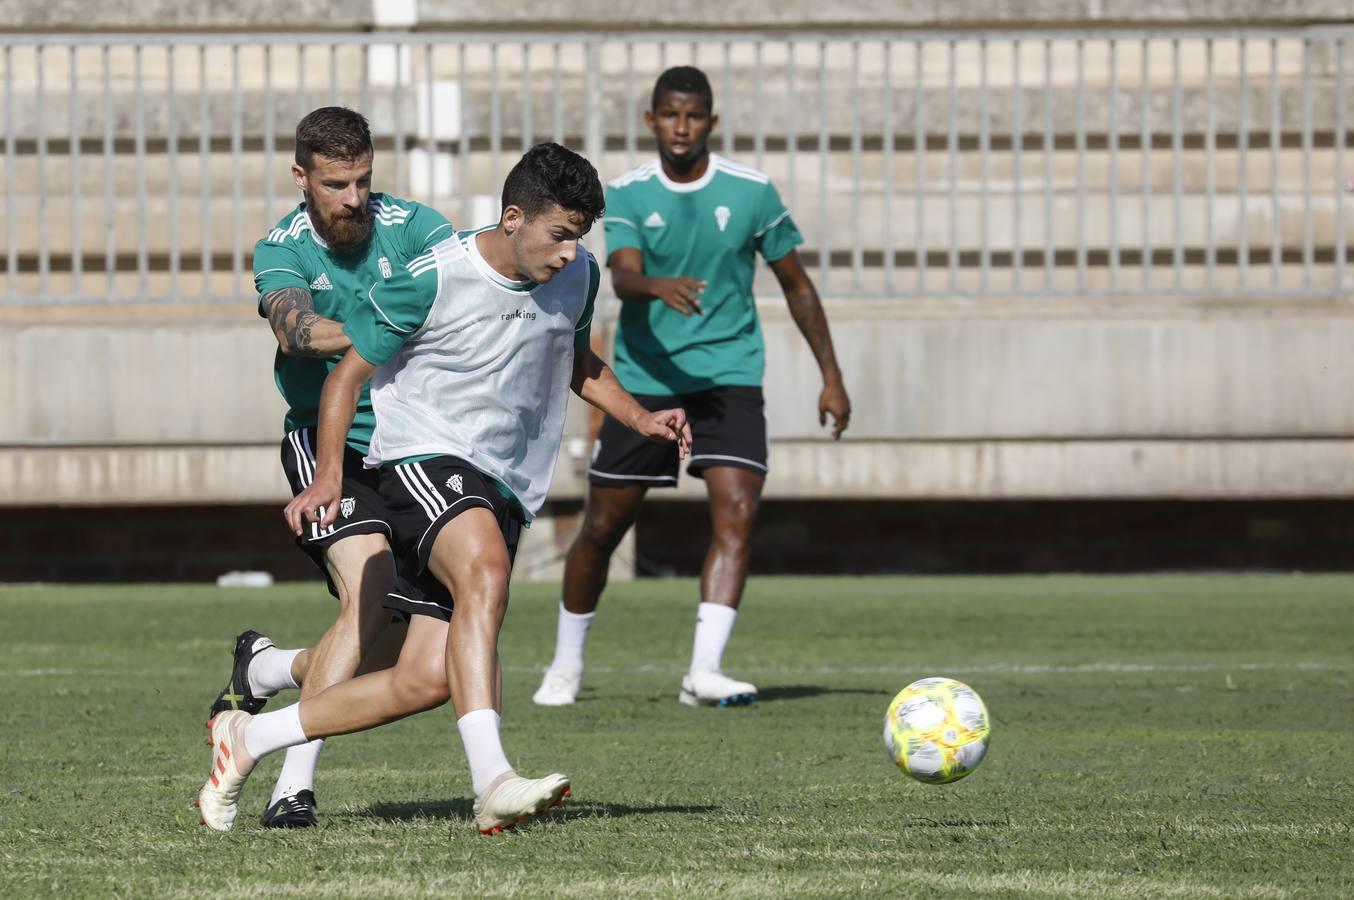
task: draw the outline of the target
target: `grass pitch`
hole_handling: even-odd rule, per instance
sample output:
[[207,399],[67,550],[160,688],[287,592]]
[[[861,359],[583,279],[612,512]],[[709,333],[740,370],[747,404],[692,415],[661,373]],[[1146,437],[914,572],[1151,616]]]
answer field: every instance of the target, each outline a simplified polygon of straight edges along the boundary
[[[199,826],[191,802],[208,766],[202,713],[228,674],[232,636],[244,627],[260,627],[284,646],[311,642],[327,624],[331,603],[317,584],[257,591],[178,586],[0,587],[0,896],[360,897],[534,894],[553,896],[817,896],[1340,897],[1354,895],[1354,578],[1270,577],[754,579],[725,664],[760,685],[763,699],[750,709],[686,709],[674,700],[689,651],[696,585],[688,580],[613,585],[593,630],[582,701],[573,708],[539,709],[529,701],[553,645],[558,590],[545,585],[516,587],[501,646],[506,668],[504,739],[510,757],[524,773],[565,770],[575,782],[566,811],[508,836],[481,838],[470,824],[469,778],[449,707],[327,744],[317,787],[323,828],[273,833],[256,824],[281,758],[271,758],[249,780],[235,832],[222,836]],[[881,741],[882,714],[893,692],[924,674],[955,676],[979,690],[994,717],[994,743],[983,766],[966,780],[942,788],[912,783],[885,760]]]

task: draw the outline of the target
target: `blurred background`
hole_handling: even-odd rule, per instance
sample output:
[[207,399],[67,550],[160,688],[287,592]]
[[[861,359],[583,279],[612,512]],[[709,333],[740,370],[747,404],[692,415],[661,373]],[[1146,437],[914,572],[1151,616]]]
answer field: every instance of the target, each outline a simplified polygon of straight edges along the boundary
[[[104,3],[0,0],[0,127],[3,133],[3,221],[0,236],[0,580],[203,580],[237,568],[312,578],[280,518],[288,492],[277,460],[283,408],[272,381],[273,341],[252,292],[251,247],[298,199],[289,175],[295,121],[314,107],[338,102],[370,118],[377,146],[375,189],[434,205],[461,228],[494,221],[502,177],[527,145],[554,139],[584,152],[610,180],[655,153],[642,119],[654,78],[668,65],[696,64],[711,76],[720,123],[712,147],[772,177],[808,241],[800,251],[823,297],[855,410],[845,439],[833,444],[817,423],[818,372],[767,269],[757,283],[765,333],[772,470],[754,549],[753,571],[821,573],[1321,569],[1354,568],[1354,312],[1350,311],[1352,7],[1336,0],[1034,0],[1030,2],[806,0],[695,1],[664,9],[613,0],[493,5],[455,0]],[[709,535],[701,482],[688,478],[676,492],[655,492],[618,557],[616,577],[697,572]],[[555,579],[583,500],[590,417],[575,401],[549,504],[523,544],[516,577]],[[605,341],[618,305],[604,278],[598,331]],[[586,243],[605,256],[600,227]]]

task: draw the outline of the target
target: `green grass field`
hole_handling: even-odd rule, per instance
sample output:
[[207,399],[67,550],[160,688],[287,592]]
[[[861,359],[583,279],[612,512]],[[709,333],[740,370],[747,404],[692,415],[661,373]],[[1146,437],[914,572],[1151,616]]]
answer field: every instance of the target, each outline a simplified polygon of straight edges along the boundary
[[[1348,897],[1354,892],[1354,577],[1267,577],[754,579],[725,665],[759,683],[763,699],[751,708],[690,710],[674,702],[689,647],[696,584],[687,580],[615,585],[593,630],[582,702],[573,708],[539,709],[529,702],[553,643],[557,589],[532,585],[516,588],[502,644],[506,673],[504,739],[511,759],[529,775],[557,768],[574,778],[574,795],[565,811],[514,834],[481,838],[469,822],[469,780],[450,707],[327,744],[319,776],[322,829],[278,833],[257,826],[281,757],[265,761],[245,789],[240,823],[226,836],[201,828],[191,803],[208,767],[202,714],[228,673],[232,636],[246,625],[266,630],[284,646],[310,642],[326,627],[331,603],[316,584],[255,591],[193,586],[0,587],[0,896],[368,897],[537,894],[555,896],[809,896]],[[891,695],[914,678],[933,673],[958,677],[979,690],[994,716],[994,742],[982,769],[944,788],[911,783],[884,758],[882,715]]]

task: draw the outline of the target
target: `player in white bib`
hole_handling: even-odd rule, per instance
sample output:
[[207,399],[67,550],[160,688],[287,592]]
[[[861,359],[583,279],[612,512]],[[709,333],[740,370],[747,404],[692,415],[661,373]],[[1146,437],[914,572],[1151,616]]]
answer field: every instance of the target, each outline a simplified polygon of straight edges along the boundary
[[338,508],[343,443],[363,385],[370,378],[376,425],[366,462],[379,470],[381,494],[388,504],[401,574],[426,591],[422,598],[392,597],[387,606],[410,619],[408,634],[396,666],[342,683],[286,709],[254,716],[240,711],[221,712],[212,722],[213,765],[198,800],[206,824],[220,831],[231,828],[242,783],[261,756],[313,739],[368,729],[452,701],[471,773],[476,825],[483,834],[500,831],[562,802],[570,783],[562,773],[531,780],[516,775],[499,741],[502,677],[496,643],[507,605],[509,576],[519,534],[545,500],[559,447],[568,392],[572,391],[649,439],[675,442],[684,457],[692,438],[682,409],[647,411],[626,391],[588,344],[599,273],[594,258],[579,242],[605,208],[602,187],[592,164],[558,144],[541,144],[529,150],[504,182],[502,215],[497,226],[457,235],[373,284],[366,303],[343,326],[354,345],[325,381],[319,413],[317,465],[314,482],[285,508],[286,518],[298,534],[307,520],[327,526]]

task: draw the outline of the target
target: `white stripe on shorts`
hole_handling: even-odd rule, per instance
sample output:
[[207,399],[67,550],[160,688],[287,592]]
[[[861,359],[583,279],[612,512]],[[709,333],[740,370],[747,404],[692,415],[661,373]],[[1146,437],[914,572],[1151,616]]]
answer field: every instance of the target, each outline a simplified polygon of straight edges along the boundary
[[438,508],[430,504],[422,491],[422,486],[412,483],[417,480],[408,470],[408,465],[395,465],[394,470],[409,493],[422,508],[429,519],[435,519],[438,513]]

